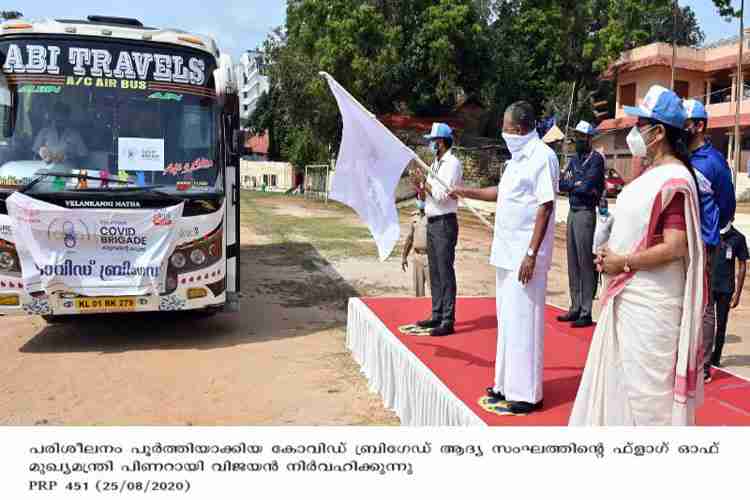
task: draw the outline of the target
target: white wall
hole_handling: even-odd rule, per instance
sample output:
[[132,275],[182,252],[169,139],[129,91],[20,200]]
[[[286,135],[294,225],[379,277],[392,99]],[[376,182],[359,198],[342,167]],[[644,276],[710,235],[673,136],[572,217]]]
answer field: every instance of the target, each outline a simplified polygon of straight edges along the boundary
[[239,96],[240,104],[240,115],[242,119],[247,119],[250,117],[257,106],[257,102],[261,95],[269,90],[269,80],[264,74],[264,69],[262,65],[262,54],[255,51],[247,51],[241,57],[238,71],[240,82],[240,92]]
[[[243,189],[249,189],[260,188],[263,183],[264,176],[268,176],[269,182],[272,175],[276,176],[276,186],[268,186],[267,190],[276,191],[285,191],[294,187],[294,168],[290,163],[282,162],[250,161],[243,159],[240,162],[240,184]],[[251,179],[255,178],[256,182],[254,187]]]

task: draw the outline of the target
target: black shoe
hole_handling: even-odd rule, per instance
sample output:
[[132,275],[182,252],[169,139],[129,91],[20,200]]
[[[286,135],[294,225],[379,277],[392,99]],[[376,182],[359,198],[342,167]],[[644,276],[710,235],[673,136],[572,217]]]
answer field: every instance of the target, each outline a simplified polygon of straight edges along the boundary
[[[519,401],[508,401],[505,409],[504,410],[511,414],[516,415],[525,415],[533,412],[542,409],[543,405],[542,401],[533,404],[531,403]],[[503,411],[502,409],[499,411]]]
[[707,384],[711,382],[712,380],[711,371],[709,367],[708,367],[704,369],[704,384]]
[[433,329],[430,333],[430,336],[440,337],[442,336],[446,336],[450,335],[454,333],[454,328],[452,324],[443,324]]
[[416,325],[421,328],[435,328],[439,326],[440,326],[441,322],[439,320],[427,319],[425,320],[418,321],[417,320]]
[[592,326],[594,324],[590,315],[585,315],[587,316],[581,316],[574,322],[570,325],[574,328],[586,328]]
[[556,319],[560,322],[573,322],[579,319],[580,313],[576,311],[571,311],[563,315],[558,316]]
[[487,398],[488,396],[487,404],[494,405],[501,403],[506,401],[505,395],[499,392],[495,392],[493,387],[487,387],[486,390]]

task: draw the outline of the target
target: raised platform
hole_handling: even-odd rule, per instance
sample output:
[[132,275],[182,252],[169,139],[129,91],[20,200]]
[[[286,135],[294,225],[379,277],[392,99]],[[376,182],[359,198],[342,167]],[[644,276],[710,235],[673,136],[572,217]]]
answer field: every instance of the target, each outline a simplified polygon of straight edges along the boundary
[[[381,395],[386,406],[394,410],[400,418],[403,425],[430,426],[494,426],[505,425],[528,426],[566,426],[585,362],[593,329],[575,330],[553,319],[562,311],[551,306],[547,307],[545,336],[544,409],[526,417],[503,417],[487,413],[476,403],[493,380],[496,343],[495,298],[458,298],[456,334],[440,338],[408,336],[398,333],[398,326],[430,316],[430,298],[351,298],[348,307],[347,345],[370,383],[371,389]],[[750,426],[750,382],[719,369],[714,372],[713,382],[706,387],[704,404],[697,414],[697,424],[705,426]]]

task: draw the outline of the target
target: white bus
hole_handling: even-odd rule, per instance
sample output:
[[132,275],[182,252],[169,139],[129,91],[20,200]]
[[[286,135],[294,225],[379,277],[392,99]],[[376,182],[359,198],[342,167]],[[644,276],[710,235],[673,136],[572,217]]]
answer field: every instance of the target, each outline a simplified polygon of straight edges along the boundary
[[49,321],[80,314],[188,310],[206,312],[237,311],[239,302],[239,115],[236,80],[230,56],[220,53],[213,38],[177,30],[148,27],[134,19],[90,16],[85,20],[9,20],[0,24],[0,290],[0,315],[39,314]]

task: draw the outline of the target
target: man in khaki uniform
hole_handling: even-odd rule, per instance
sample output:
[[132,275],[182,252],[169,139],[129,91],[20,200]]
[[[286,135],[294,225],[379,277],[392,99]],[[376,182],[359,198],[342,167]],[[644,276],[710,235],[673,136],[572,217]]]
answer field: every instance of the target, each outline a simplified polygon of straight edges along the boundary
[[424,194],[417,194],[417,207],[419,211],[414,217],[411,224],[411,229],[404,246],[402,258],[402,270],[406,272],[408,265],[407,259],[413,248],[414,251],[412,258],[412,270],[415,296],[420,297],[425,296],[425,291],[427,260],[427,218],[425,214],[425,201],[419,197],[424,197]]

